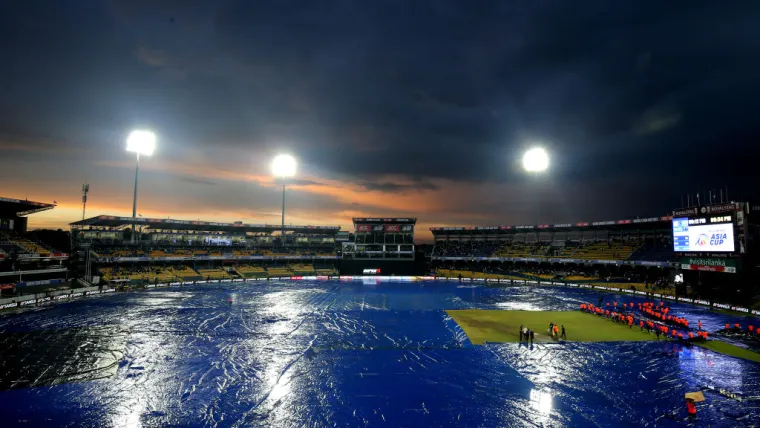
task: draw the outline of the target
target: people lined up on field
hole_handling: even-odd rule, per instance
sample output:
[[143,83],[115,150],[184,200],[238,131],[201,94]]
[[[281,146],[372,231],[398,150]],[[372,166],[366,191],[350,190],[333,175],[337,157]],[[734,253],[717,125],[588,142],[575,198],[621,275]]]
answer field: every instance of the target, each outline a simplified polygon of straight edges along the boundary
[[[699,330],[695,335],[693,332],[682,333],[675,329],[662,324],[666,322],[675,326],[688,329],[688,321],[682,318],[665,315],[657,318],[658,322],[643,318],[636,319],[631,313],[618,312],[617,306],[617,302],[613,302],[612,306],[608,303],[602,308],[589,303],[581,303],[580,308],[582,311],[592,313],[629,326],[631,330],[636,321],[641,331],[646,329],[648,333],[654,331],[659,341],[660,334],[675,340],[681,340],[693,342],[707,340],[708,336],[708,331]],[[647,312],[643,310],[653,304],[646,304],[638,304],[643,312],[649,315],[653,313],[667,313],[669,309],[660,310]],[[626,308],[634,308],[634,303],[624,304],[619,305],[624,312]],[[604,309],[609,306],[613,309]]]

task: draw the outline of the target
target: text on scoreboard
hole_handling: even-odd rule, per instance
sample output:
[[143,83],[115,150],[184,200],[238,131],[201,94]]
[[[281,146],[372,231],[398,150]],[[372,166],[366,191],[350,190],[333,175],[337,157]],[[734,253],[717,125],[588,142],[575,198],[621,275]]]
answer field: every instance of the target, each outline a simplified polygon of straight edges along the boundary
[[676,218],[672,220],[673,232],[673,250],[677,252],[735,252],[734,233],[734,227],[733,222],[723,223],[718,223],[717,220],[727,221],[731,221],[730,216],[725,217],[707,218]]

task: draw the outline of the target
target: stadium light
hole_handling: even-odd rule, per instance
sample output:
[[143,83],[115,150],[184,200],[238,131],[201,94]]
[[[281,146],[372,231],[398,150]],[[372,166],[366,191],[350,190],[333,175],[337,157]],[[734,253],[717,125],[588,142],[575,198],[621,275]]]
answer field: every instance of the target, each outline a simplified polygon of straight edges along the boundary
[[[291,178],[296,175],[297,165],[297,161],[293,156],[286,154],[280,154],[273,159],[271,165],[271,171],[274,177],[284,179]],[[285,193],[286,185],[283,181],[282,188],[281,239],[283,247],[285,244],[285,225],[284,221],[285,215]]]
[[136,209],[138,182],[140,155],[151,156],[155,149],[156,141],[156,137],[153,132],[146,130],[136,130],[131,132],[127,139],[126,151],[136,153],[136,166],[133,201],[132,224],[132,231],[131,242],[135,243],[136,227]]
[[527,172],[543,172],[549,167],[549,157],[547,153],[543,148],[535,147],[526,151],[522,159],[523,167]]

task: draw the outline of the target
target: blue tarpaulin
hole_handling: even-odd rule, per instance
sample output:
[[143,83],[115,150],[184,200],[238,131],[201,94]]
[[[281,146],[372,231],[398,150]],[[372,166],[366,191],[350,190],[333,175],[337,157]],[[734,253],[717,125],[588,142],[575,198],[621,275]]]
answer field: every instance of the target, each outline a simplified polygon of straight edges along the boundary
[[[475,347],[444,310],[472,308],[518,310],[577,310],[579,303],[604,301],[639,302],[645,298],[558,287],[490,287],[443,282],[381,282],[295,281],[185,286],[85,299],[0,317],[0,349],[11,350],[0,354],[0,425],[57,426],[402,426],[681,426],[688,423],[683,393],[704,389],[707,400],[699,404],[696,424],[707,426],[748,426],[760,420],[760,364],[725,356],[699,348],[686,348],[671,342],[605,343],[491,344]],[[757,318],[726,315],[690,305],[671,303],[671,314],[686,317],[695,326],[698,319],[712,332],[727,323],[760,324]],[[708,386],[729,391],[744,400],[707,390]]]

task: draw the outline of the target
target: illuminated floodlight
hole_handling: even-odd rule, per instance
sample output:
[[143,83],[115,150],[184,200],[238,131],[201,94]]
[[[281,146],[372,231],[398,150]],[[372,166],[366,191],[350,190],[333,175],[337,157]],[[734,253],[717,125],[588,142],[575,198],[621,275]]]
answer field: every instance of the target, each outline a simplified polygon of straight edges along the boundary
[[274,158],[271,164],[271,171],[274,176],[278,178],[288,178],[292,177],[296,175],[297,163],[294,157],[290,155],[286,154],[281,154]]
[[543,172],[548,168],[549,162],[549,157],[547,153],[543,148],[537,147],[529,149],[524,155],[522,161],[523,167],[527,172]]
[[155,149],[156,141],[156,137],[153,132],[146,130],[136,130],[131,132],[127,139],[127,146],[126,150],[130,152],[134,152],[140,155],[151,156]]

